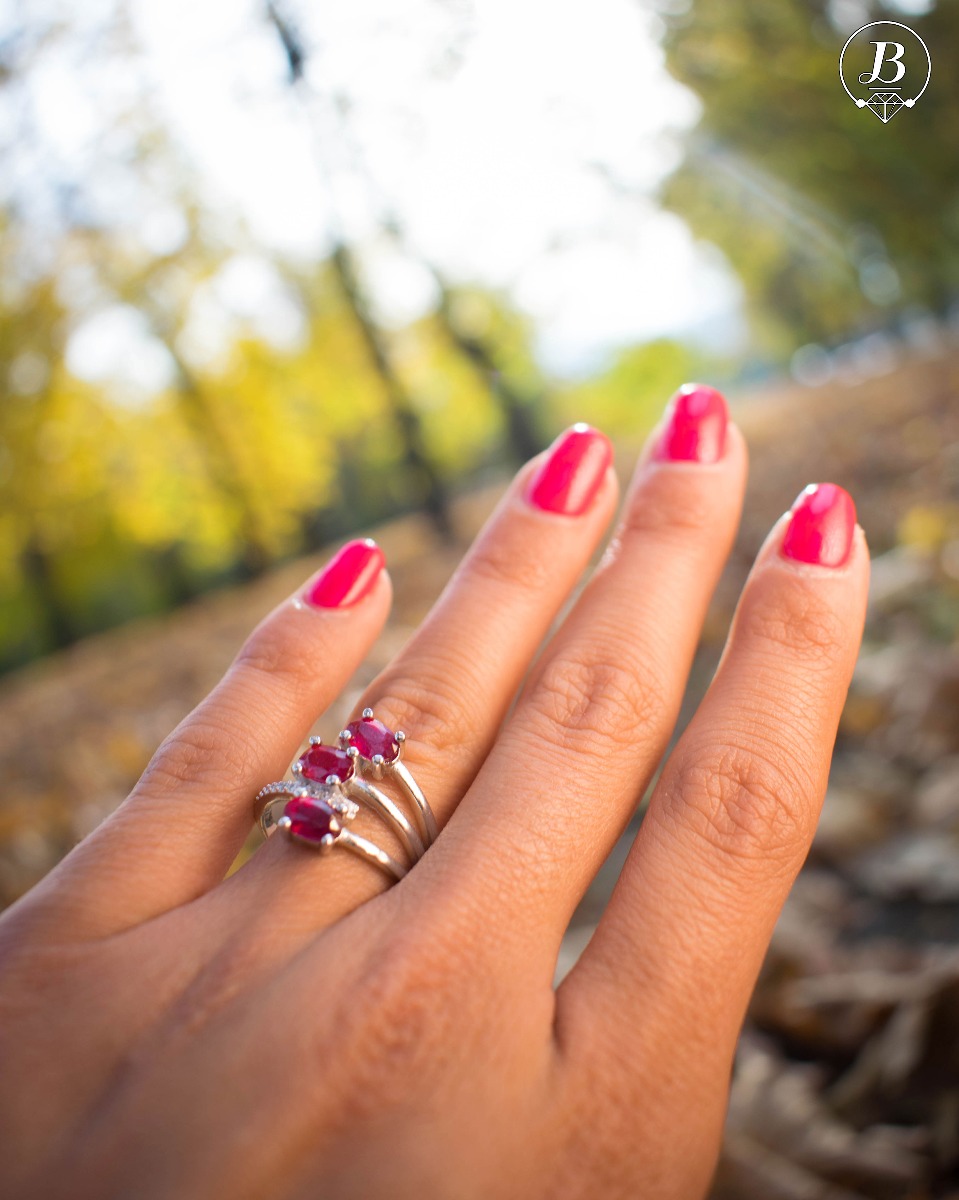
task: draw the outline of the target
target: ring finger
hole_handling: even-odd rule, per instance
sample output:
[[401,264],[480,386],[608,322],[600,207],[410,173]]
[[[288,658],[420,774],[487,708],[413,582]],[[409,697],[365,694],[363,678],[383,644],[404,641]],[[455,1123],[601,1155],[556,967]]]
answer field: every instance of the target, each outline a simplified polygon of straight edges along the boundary
[[[674,397],[664,423],[654,434],[638,468],[621,523],[599,569],[537,665],[509,723],[447,833],[446,857],[456,857],[450,871],[482,910],[522,880],[528,889],[523,921],[511,924],[517,954],[533,969],[551,978],[557,947],[575,905],[629,819],[666,747],[678,711],[706,608],[730,548],[738,522],[746,476],[745,444],[734,426],[729,426],[724,398],[711,388],[690,384]],[[496,929],[498,955],[504,952],[502,930]]]

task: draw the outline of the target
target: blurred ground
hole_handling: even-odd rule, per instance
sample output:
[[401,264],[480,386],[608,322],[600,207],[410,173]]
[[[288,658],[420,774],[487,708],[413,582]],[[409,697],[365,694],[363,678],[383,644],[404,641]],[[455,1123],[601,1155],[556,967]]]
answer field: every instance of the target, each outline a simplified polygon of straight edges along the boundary
[[[777,930],[744,1035],[734,1084],[726,1152],[716,1185],[716,1199],[813,1200],[959,1198],[959,354],[928,353],[866,382],[765,393],[738,406],[754,459],[749,496],[738,543],[710,614],[680,725],[686,721],[712,672],[747,568],[770,525],[808,481],[834,478],[852,491],[876,560],[868,632],[840,732],[830,790],[816,844]],[[98,637],[3,680],[0,686],[0,903],[16,899],[122,799],[164,734],[216,681],[250,626],[318,566],[320,559],[296,562],[251,586],[207,598],[174,614]],[[399,647],[423,615],[497,496],[495,489],[460,500],[456,515],[462,546],[441,548],[421,518],[406,518],[375,531],[387,554],[397,591],[393,622],[324,729],[336,728],[362,687]],[[577,913],[559,965],[565,971],[593,929],[634,829],[624,839]],[[623,467],[638,448],[622,448]]]

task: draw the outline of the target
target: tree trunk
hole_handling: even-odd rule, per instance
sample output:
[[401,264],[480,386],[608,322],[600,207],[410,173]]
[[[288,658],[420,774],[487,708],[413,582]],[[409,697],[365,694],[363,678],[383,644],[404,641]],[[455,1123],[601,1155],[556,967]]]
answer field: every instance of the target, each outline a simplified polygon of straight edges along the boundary
[[545,443],[538,430],[532,404],[503,378],[488,347],[485,342],[468,334],[457,326],[453,315],[450,292],[445,282],[434,269],[433,274],[440,290],[440,302],[436,314],[445,333],[452,344],[473,366],[502,413],[506,425],[509,448],[515,461],[521,464],[540,452]]
[[444,540],[453,540],[453,533],[448,492],[424,445],[421,422],[410,397],[392,363],[385,339],[372,318],[367,301],[363,294],[350,252],[344,243],[336,245],[331,261],[336,278],[359,329],[374,367],[381,380],[401,442],[403,460],[418,499]]
[[26,581],[37,601],[39,622],[45,635],[49,648],[55,650],[67,647],[78,639],[79,633],[69,604],[65,601],[55,574],[53,560],[35,537],[31,538],[21,553],[21,566]]

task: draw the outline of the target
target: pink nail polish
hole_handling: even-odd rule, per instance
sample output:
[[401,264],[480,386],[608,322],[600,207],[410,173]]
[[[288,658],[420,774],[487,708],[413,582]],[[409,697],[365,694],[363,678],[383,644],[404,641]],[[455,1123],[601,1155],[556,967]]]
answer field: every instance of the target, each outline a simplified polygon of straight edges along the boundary
[[326,608],[348,607],[357,603],[370,593],[384,565],[385,560],[382,552],[373,540],[362,539],[353,541],[343,546],[305,591],[305,598],[313,607]]
[[783,539],[781,551],[784,556],[800,562],[836,567],[843,565],[849,559],[856,522],[856,512],[853,500],[842,487],[830,483],[809,485],[799,496],[792,507],[790,520]]
[[612,447],[607,437],[599,431],[585,424],[577,424],[560,436],[550,449],[548,456],[531,481],[527,493],[527,499],[540,510],[571,516],[581,515],[587,511],[597,494],[612,460]]
[[720,392],[706,385],[692,383],[683,385],[671,399],[668,422],[655,451],[655,458],[661,461],[686,461],[704,463],[715,463],[723,456],[728,420],[728,408],[724,397]]

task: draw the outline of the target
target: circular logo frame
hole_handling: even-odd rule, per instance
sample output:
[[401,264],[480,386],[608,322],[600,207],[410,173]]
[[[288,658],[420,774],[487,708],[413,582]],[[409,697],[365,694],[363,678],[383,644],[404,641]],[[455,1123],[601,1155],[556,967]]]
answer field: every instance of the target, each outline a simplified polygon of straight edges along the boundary
[[[846,41],[839,55],[839,76],[842,86],[849,98],[853,100],[857,108],[872,107],[866,99],[855,96],[847,84],[844,73],[844,57],[851,43],[865,30],[879,26],[892,26],[903,29],[919,42],[925,54],[926,62],[926,72],[924,82],[918,92],[910,98],[901,101],[901,106],[912,109],[928,86],[931,78],[931,56],[923,38],[910,27],[901,22],[886,20],[870,22],[860,27]],[[884,123],[888,120],[889,116],[880,116]]]

